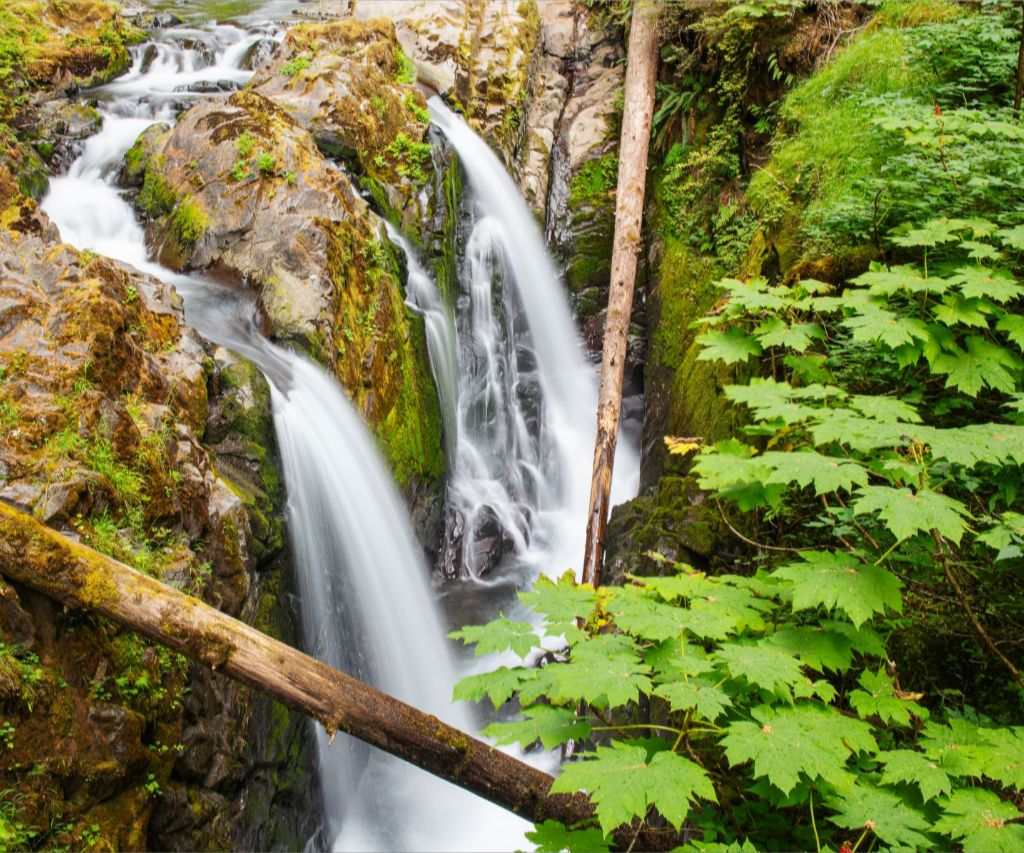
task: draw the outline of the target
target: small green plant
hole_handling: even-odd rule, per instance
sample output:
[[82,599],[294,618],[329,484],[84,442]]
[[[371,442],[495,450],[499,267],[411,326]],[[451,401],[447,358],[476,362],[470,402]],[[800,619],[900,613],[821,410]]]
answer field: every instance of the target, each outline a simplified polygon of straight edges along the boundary
[[429,143],[415,142],[404,132],[399,132],[386,150],[394,165],[395,171],[403,177],[409,178],[418,185],[423,184],[427,181],[428,177],[427,169],[431,163],[432,147]]
[[101,839],[100,825],[94,823],[87,826],[82,829],[80,837],[82,845],[85,849],[90,849],[95,846]]
[[282,72],[289,77],[293,77],[309,67],[312,59],[305,53],[294,58],[282,67]]
[[8,750],[13,750],[14,746],[14,737],[17,731],[15,726],[8,720],[4,720],[0,722],[0,740]]
[[383,118],[386,114],[387,108],[386,102],[384,98],[378,95],[373,95],[370,100],[371,105],[377,113],[379,117]]
[[250,175],[248,160],[240,159],[235,162],[231,171],[231,176],[234,181],[239,182],[246,180]]
[[420,122],[429,125],[431,121],[430,115],[426,108],[422,107],[418,101],[415,93],[409,92],[406,96],[404,103],[409,112]]
[[125,300],[124,300],[126,304],[131,304],[137,301],[138,297],[138,293],[137,289],[133,286],[126,287],[125,296]]
[[293,185],[297,181],[297,176],[295,172],[291,171],[285,171],[282,176],[286,183],[289,187]]
[[244,131],[236,140],[236,150],[241,158],[248,158],[253,151],[255,145],[256,139],[249,131]]
[[163,792],[158,780],[152,772],[147,775],[147,780],[144,786],[145,789],[151,796],[156,797],[162,796]]
[[416,82],[417,78],[417,74],[415,65],[411,59],[400,49],[396,51],[395,57],[397,66],[395,81],[401,84],[412,84]]
[[268,152],[261,152],[256,159],[256,165],[260,173],[271,178],[275,173],[276,167],[276,157]]

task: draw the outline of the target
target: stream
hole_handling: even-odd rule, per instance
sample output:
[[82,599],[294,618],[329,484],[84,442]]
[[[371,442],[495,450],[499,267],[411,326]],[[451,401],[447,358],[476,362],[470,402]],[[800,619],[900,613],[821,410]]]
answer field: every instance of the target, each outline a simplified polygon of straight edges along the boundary
[[[116,182],[124,154],[144,128],[158,121],[172,122],[181,109],[223,84],[242,85],[252,73],[240,68],[249,50],[263,38],[281,39],[282,6],[274,3],[233,24],[195,23],[154,31],[151,42],[133,48],[134,65],[126,75],[94,92],[104,123],[65,176],[54,179],[43,206],[68,243],[120,260],[174,285],[184,300],[187,319],[203,336],[253,361],[269,379],[287,496],[287,523],[294,555],[305,651],[465,730],[480,729],[472,709],[449,699],[457,678],[495,663],[456,653],[444,636],[450,625],[490,619],[500,610],[523,618],[513,594],[543,572],[556,576],[582,557],[596,406],[596,370],[585,358],[560,281],[535,221],[501,162],[465,122],[434,97],[429,104],[433,124],[456,153],[467,177],[456,305],[446,305],[417,253],[391,228],[387,234],[408,256],[407,300],[424,316],[430,361],[441,404],[449,471],[444,545],[434,584],[401,496],[371,436],[336,381],[304,356],[274,344],[261,334],[253,295],[197,275],[176,274],[151,260],[142,228]],[[341,850],[522,850],[530,824],[459,789],[342,735],[331,745],[318,725],[317,739],[325,825],[308,847]],[[635,494],[638,463],[635,447],[621,441],[612,502]],[[545,755],[546,769],[553,770],[557,759]]]

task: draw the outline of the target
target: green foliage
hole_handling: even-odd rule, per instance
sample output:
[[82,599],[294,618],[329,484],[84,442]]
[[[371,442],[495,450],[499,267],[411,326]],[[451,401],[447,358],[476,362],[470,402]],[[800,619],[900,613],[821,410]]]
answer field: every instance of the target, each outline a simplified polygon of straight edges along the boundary
[[403,131],[397,134],[393,140],[385,150],[388,159],[392,164],[395,170],[400,176],[408,178],[418,185],[426,183],[431,162],[432,146],[428,143],[415,142]]
[[268,152],[261,152],[256,159],[256,166],[260,173],[267,177],[271,177],[275,174],[276,168],[276,157]]
[[311,57],[305,54],[302,54],[295,57],[281,67],[282,72],[289,77],[294,77],[311,65]]
[[401,49],[397,49],[395,56],[397,67],[395,81],[400,84],[414,84],[417,79],[417,75],[415,65],[411,59]]

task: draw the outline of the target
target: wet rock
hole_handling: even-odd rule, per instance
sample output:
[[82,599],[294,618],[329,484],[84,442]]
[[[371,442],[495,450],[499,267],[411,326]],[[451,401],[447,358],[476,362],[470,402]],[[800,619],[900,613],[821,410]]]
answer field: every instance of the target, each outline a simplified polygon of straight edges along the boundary
[[241,69],[254,71],[272,60],[281,46],[276,40],[269,38],[261,38],[250,46],[241,60],[240,65]]
[[54,174],[64,174],[80,153],[86,139],[99,132],[102,126],[101,116],[93,105],[62,101],[52,101],[43,104],[36,113],[37,121],[33,131],[36,149],[47,163]]
[[159,29],[168,28],[181,25],[185,23],[183,19],[172,13],[165,12],[155,14],[144,24],[139,24],[148,29]]
[[335,373],[371,425],[377,428],[386,454],[400,482],[410,489],[429,480],[439,488],[443,470],[438,403],[427,365],[421,319],[407,311],[401,289],[401,271],[390,242],[383,239],[374,215],[338,169],[325,161],[310,135],[287,111],[259,93],[246,88],[222,101],[201,104],[186,113],[158,150],[150,154],[137,204],[150,218],[150,235],[164,262],[176,268],[216,268],[252,285],[275,334],[296,342]]
[[709,503],[693,477],[661,477],[655,487],[636,498],[613,508],[609,522],[605,560],[602,582],[609,585],[623,585],[627,574],[642,576],[658,576],[675,573],[671,564],[653,561],[645,555],[654,550],[671,560],[689,564],[697,568],[707,568],[718,553],[724,538],[725,529],[717,508]]
[[144,179],[147,165],[150,160],[163,146],[170,131],[170,125],[163,123],[156,123],[145,130],[135,141],[132,146],[126,154],[119,179],[122,185],[128,187],[141,187]]
[[398,37],[405,51],[415,62],[417,76],[449,101],[460,105],[466,115],[504,156],[507,163],[513,163],[526,130],[525,111],[539,43],[540,21],[538,12],[547,2],[495,2],[466,4],[452,0],[360,0],[355,6],[355,14],[364,19],[384,17],[394,21]]
[[237,82],[229,80],[220,80],[218,81],[201,81],[177,87],[173,90],[176,92],[183,92],[203,94],[213,94],[229,92],[238,90],[240,87]]

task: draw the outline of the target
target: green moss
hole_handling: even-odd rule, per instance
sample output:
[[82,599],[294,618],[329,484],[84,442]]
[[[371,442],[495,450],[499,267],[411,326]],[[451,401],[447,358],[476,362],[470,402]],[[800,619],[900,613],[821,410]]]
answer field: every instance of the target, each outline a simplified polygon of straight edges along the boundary
[[190,195],[184,198],[175,209],[171,224],[179,244],[186,254],[190,254],[196,245],[206,233],[210,223],[209,216],[198,201]]
[[395,82],[402,84],[412,84],[416,82],[417,76],[415,65],[411,59],[399,48],[395,52],[395,60],[397,68],[395,76]]
[[300,55],[291,60],[282,67],[282,71],[286,76],[293,77],[309,67],[312,59],[307,55]]
[[417,142],[410,138],[405,132],[401,131],[397,134],[392,142],[385,150],[399,176],[410,178],[418,185],[426,183],[431,162],[432,147],[429,143]]
[[584,163],[570,181],[568,203],[575,236],[567,266],[567,275],[571,288],[577,292],[586,288],[606,285],[610,268],[614,229],[615,193],[618,169],[617,152],[609,152],[603,156]]
[[149,219],[157,219],[167,214],[174,208],[177,198],[167,181],[161,176],[155,168],[149,168],[146,172],[142,188],[138,197],[138,205]]

